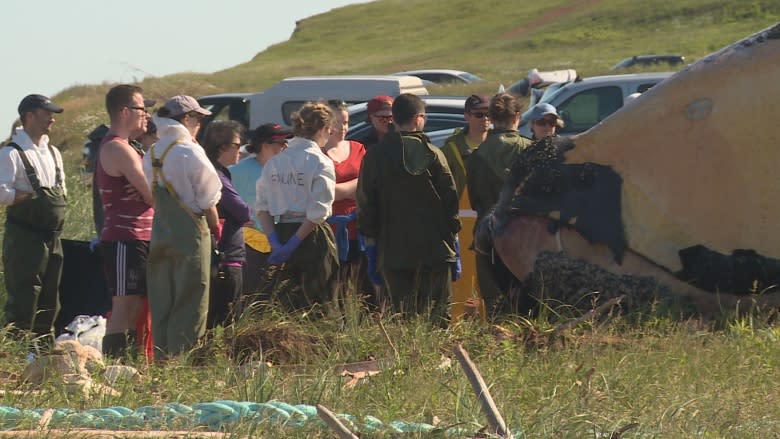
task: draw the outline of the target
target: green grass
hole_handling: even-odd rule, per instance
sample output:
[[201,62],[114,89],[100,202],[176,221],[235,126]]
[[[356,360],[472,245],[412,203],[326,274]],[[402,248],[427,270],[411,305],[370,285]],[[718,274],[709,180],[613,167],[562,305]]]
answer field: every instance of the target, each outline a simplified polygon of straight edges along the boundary
[[[271,311],[216,333],[198,354],[179,358],[163,367],[133,363],[146,372],[141,383],[118,386],[121,396],[90,398],[68,395],[61,386],[49,382],[40,393],[1,396],[0,404],[27,408],[68,407],[80,410],[117,405],[131,407],[177,401],[187,404],[222,399],[322,404],[336,412],[375,416],[384,421],[399,420],[431,423],[435,416],[444,426],[463,425],[477,429],[486,423],[473,392],[455,360],[449,369],[439,370],[442,355],[450,355],[455,342],[463,343],[482,373],[506,422],[529,437],[602,438],[633,422],[639,423],[620,438],[732,437],[760,438],[777,437],[780,401],[775,388],[780,378],[779,330],[770,316],[751,319],[730,317],[714,324],[676,321],[659,314],[616,316],[602,323],[581,326],[566,337],[554,340],[531,337],[556,325],[555,313],[546,313],[537,319],[504,324],[511,337],[500,340],[493,328],[470,323],[449,331],[435,330],[422,320],[402,321],[390,315],[382,320],[400,355],[391,368],[349,389],[333,370],[334,365],[363,360],[370,356],[392,359],[392,352],[371,317],[352,299],[345,316],[311,322],[300,316]],[[530,68],[574,68],[586,75],[602,74],[624,57],[644,53],[680,53],[692,61],[774,23],[780,16],[778,1],[739,2],[706,0],[655,1],[564,1],[532,2],[440,0],[416,1],[385,0],[342,8],[303,20],[289,41],[272,46],[247,63],[209,75],[185,73],[142,81],[147,96],[161,100],[178,93],[201,95],[223,92],[260,90],[288,75],[341,73],[380,73],[422,67],[450,67],[474,72],[487,80],[473,88],[455,86],[432,89],[437,94],[491,93],[502,83],[507,86],[525,75]],[[70,208],[64,237],[86,239],[93,236],[90,193],[78,180],[81,147],[88,132],[105,119],[101,101],[110,84],[74,86],[54,96],[65,108],[52,135],[54,143],[63,146],[68,178]],[[255,374],[244,372],[228,353],[233,349],[231,333],[257,328],[288,328],[309,338],[304,354]],[[30,345],[0,330],[0,367],[4,390],[14,388]],[[333,437],[319,430],[280,430],[243,423],[230,428],[230,432],[271,437]],[[208,353],[206,366],[194,366],[202,352]],[[6,297],[0,285],[0,305]]]
[[[774,437],[780,417],[775,384],[780,377],[780,353],[776,344],[780,331],[763,321],[731,319],[720,330],[698,323],[655,319],[640,323],[617,316],[606,322],[581,327],[567,336],[538,343],[526,342],[532,330],[550,326],[545,322],[532,322],[533,326],[505,324],[507,339],[497,339],[495,329],[469,323],[449,331],[434,329],[422,320],[404,321],[387,317],[383,322],[400,355],[392,367],[348,389],[333,365],[365,359],[368,353],[380,358],[392,358],[392,352],[374,322],[358,311],[348,317],[352,323],[330,317],[313,323],[298,316],[267,314],[261,326],[292,328],[315,337],[317,347],[306,358],[249,372],[221,353],[209,356],[207,366],[192,366],[193,356],[180,358],[166,365],[146,368],[142,383],[117,386],[121,396],[88,398],[68,395],[60,385],[47,384],[47,392],[3,397],[2,404],[18,407],[69,407],[80,410],[120,405],[134,408],[174,401],[189,405],[222,399],[263,402],[273,399],[296,404],[322,404],[341,414],[372,415],[386,422],[394,420],[429,423],[438,418],[442,427],[458,425],[477,430],[486,423],[470,386],[452,353],[454,343],[462,343],[481,372],[501,413],[514,431],[523,431],[529,437],[605,437],[631,423],[639,424],[621,437],[629,438],[652,437]],[[20,371],[26,347],[0,333],[0,346],[5,354],[0,360],[0,371]],[[264,435],[290,437],[333,437],[317,428],[277,430],[274,426],[261,426]],[[243,435],[258,427],[246,422],[229,427],[230,432]],[[443,355],[453,359],[450,368],[441,368]],[[229,342],[212,340],[209,350]]]

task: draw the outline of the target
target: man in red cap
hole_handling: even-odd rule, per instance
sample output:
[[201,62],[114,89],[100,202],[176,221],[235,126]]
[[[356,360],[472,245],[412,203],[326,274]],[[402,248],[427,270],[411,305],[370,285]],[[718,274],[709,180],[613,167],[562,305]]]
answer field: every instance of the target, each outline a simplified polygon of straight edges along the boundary
[[0,149],[0,204],[7,206],[3,250],[4,278],[8,297],[5,307],[6,320],[21,329],[30,330],[39,335],[51,334],[59,306],[58,292],[62,270],[63,256],[60,236],[64,223],[66,204],[65,196],[66,192],[62,158],[59,151],[49,143],[49,132],[55,120],[53,115],[64,110],[45,96],[33,94],[25,97],[19,105],[18,110],[22,126],[15,130],[9,143]]
[[392,110],[393,98],[385,95],[378,95],[367,102],[367,122],[371,124],[374,129],[364,142],[366,149],[370,149],[374,145],[380,142],[384,136],[388,133],[393,122]]

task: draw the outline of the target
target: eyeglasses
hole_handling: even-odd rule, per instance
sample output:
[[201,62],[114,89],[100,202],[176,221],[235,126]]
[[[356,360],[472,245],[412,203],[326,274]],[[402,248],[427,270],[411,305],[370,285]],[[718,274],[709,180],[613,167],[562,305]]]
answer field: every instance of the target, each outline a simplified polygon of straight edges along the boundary
[[376,115],[371,116],[375,118],[379,121],[383,122],[388,123],[392,122],[393,118],[393,116],[389,115],[384,116]]
[[286,139],[281,139],[283,140],[272,140],[265,143],[276,145],[285,146],[289,143],[288,142]]
[[488,117],[488,113],[484,112],[473,112],[473,111],[469,113],[472,116],[479,119],[484,119],[482,118]]
[[557,119],[541,119],[534,122],[534,123],[540,126],[544,126],[555,127],[557,124]]
[[186,114],[188,117],[196,119],[199,123],[204,117],[205,116],[201,114],[196,112],[191,112]]
[[229,143],[229,147],[230,146],[234,148],[238,148],[237,149],[241,147],[241,143],[237,142],[233,142]]
[[147,113],[147,111],[145,107],[141,106],[127,106],[125,107],[131,110],[136,110],[140,111],[144,113]]

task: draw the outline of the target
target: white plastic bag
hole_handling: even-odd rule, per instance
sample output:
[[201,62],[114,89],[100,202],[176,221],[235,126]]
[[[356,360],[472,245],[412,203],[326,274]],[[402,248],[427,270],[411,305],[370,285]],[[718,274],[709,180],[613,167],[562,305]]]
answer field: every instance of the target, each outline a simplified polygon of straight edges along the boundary
[[106,319],[101,316],[94,316],[80,315],[73,318],[75,319],[64,328],[69,332],[58,336],[56,341],[69,340],[75,340],[82,344],[92,346],[102,353],[102,340],[106,331]]

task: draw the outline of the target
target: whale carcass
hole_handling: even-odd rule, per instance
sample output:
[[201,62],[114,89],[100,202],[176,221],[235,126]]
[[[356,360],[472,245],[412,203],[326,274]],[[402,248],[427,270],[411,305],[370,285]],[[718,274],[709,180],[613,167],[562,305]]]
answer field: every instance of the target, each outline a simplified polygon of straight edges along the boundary
[[745,293],[770,292],[750,295],[751,303],[778,306],[780,298],[770,290],[780,279],[780,148],[780,23],[708,56],[663,81],[585,133],[569,138],[545,138],[518,154],[494,212],[479,225],[476,239],[478,251],[489,251],[492,246],[510,270],[530,288],[569,303],[581,299],[583,292],[613,288],[613,294],[631,293],[634,300],[645,300],[644,294],[662,292],[690,299],[700,312],[708,313],[745,303]]

